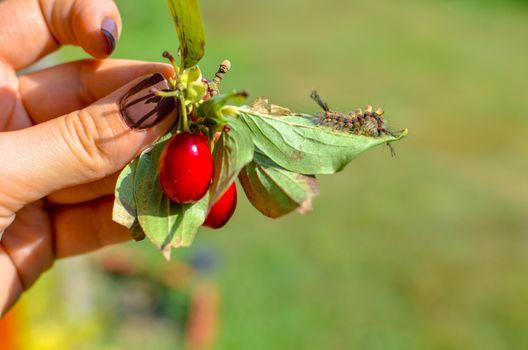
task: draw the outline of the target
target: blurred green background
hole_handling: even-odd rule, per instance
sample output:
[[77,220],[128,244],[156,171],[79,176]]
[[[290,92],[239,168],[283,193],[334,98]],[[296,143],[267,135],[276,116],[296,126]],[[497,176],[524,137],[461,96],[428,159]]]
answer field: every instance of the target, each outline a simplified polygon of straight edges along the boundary
[[[528,154],[526,106],[528,99],[528,8],[524,1],[416,0],[310,0],[223,1],[201,0],[207,36],[206,55],[200,66],[209,78],[224,58],[229,58],[234,66],[225,80],[224,89],[249,89],[252,98],[265,95],[273,102],[301,112],[319,113],[318,107],[308,98],[311,90],[316,88],[334,109],[346,111],[369,104],[383,107],[393,129],[409,128],[409,137],[395,144],[397,157],[392,159],[386,147],[379,147],[361,156],[339,174],[320,177],[321,195],[316,199],[313,213],[305,216],[294,214],[273,222],[253,210],[239,187],[239,207],[230,224],[221,231],[200,230],[192,248],[175,253],[174,259],[182,259],[200,248],[214,251],[220,262],[213,276],[221,293],[220,329],[213,349],[528,349]],[[93,349],[145,348],[174,349],[175,345],[150,323],[138,323],[136,337],[128,333],[113,334],[123,320],[107,323],[103,331],[99,322],[106,298],[95,299],[88,314],[78,310],[67,316],[59,310],[69,295],[55,293],[57,283],[73,278],[77,271],[90,271],[91,257],[61,261],[23,299],[24,308],[31,310],[26,338],[28,349],[60,348]],[[125,28],[114,57],[161,61],[162,50],[177,50],[176,36],[164,0],[119,1]],[[126,244],[133,254],[147,256],[154,269],[165,264],[148,242]],[[77,279],[82,291],[108,288],[105,295],[116,298],[111,288]],[[62,61],[86,56],[80,50],[66,48],[57,55]]]

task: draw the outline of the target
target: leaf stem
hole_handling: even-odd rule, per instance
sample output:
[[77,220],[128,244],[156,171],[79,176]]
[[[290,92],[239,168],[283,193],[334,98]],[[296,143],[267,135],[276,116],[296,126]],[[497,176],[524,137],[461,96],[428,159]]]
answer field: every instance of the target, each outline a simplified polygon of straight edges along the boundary
[[214,141],[216,133],[216,132],[215,128],[213,128],[209,127],[209,134],[210,148],[211,152],[213,152],[215,145]]
[[188,118],[187,111],[185,104],[185,99],[184,97],[180,95],[179,97],[179,101],[181,113],[181,118],[182,122],[181,127],[182,125],[182,131],[187,133],[190,131],[189,128]]
[[208,89],[211,96],[215,96],[220,94],[219,87],[226,73],[230,70],[231,66],[231,64],[229,60],[224,60],[219,67],[217,71],[213,80],[208,83]]
[[176,90],[171,90],[169,91],[156,91],[156,95],[162,97],[166,98],[169,97],[178,97],[180,93]]
[[168,59],[172,66],[173,66],[175,74],[175,79],[178,80],[178,75],[180,71],[176,61],[174,57],[168,51],[164,51],[162,54],[163,57]]

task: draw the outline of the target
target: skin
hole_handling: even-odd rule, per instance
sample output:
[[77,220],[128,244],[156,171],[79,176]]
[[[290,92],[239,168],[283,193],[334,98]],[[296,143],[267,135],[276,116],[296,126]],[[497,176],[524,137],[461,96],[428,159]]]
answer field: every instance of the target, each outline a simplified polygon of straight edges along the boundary
[[119,114],[118,102],[121,96],[146,75],[159,72],[166,76],[172,75],[172,67],[163,64],[120,60],[85,60],[57,66],[38,72],[16,77],[15,72],[26,67],[65,44],[78,45],[95,58],[106,58],[106,44],[100,30],[102,18],[114,19],[120,33],[121,21],[117,8],[111,0],[2,0],[0,6],[0,182],[0,315],[4,314],[41,274],[52,266],[56,259],[86,253],[108,245],[128,240],[130,235],[127,229],[111,221],[113,194],[117,174],[125,165],[169,129],[174,120],[173,115],[150,129],[139,131],[129,130]]

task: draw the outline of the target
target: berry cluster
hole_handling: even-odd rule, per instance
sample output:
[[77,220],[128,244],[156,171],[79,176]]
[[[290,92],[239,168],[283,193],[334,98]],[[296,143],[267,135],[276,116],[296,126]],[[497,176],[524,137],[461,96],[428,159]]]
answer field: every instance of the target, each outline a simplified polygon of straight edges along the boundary
[[[271,104],[264,98],[257,99],[252,106],[242,105],[249,95],[244,91],[220,92],[220,84],[231,65],[226,59],[211,80],[204,80],[198,64],[204,55],[205,37],[198,0],[167,0],[168,5],[177,30],[179,44],[178,61],[166,51],[163,55],[174,67],[173,75],[161,84],[159,75],[155,84],[149,84],[149,101],[167,105],[165,116],[175,109],[177,116],[171,130],[123,170],[117,181],[113,215],[113,220],[131,230],[133,237],[138,240],[147,237],[168,259],[172,248],[189,246],[200,227],[220,228],[225,225],[234,213],[237,202],[237,190],[234,183],[237,178],[251,204],[264,215],[275,219],[295,210],[303,214],[311,210],[313,199],[320,193],[315,175],[338,173],[359,154],[379,145],[386,144],[394,157],[393,142],[407,136],[407,129],[394,133],[388,129],[383,110],[369,106],[364,110],[358,109],[348,114],[332,111],[314,90],[312,97],[323,110],[321,114],[294,113],[290,109]],[[131,124],[147,127],[157,120],[157,116],[148,115]],[[128,102],[137,101],[135,92]]]
[[[158,167],[160,184],[165,196],[175,203],[187,204],[196,202],[203,198],[209,189],[214,171],[213,166],[212,148],[215,144],[210,139],[217,140],[221,132],[213,132],[211,138],[211,133],[204,129],[204,117],[197,114],[196,109],[191,107],[188,113],[183,99],[178,101],[184,110],[179,116],[179,130],[167,143],[162,151]],[[237,201],[237,193],[235,183],[232,183],[228,189],[209,209],[208,215],[203,225],[215,229],[223,227],[234,213]],[[199,78],[195,84],[203,84],[203,89],[194,87],[194,91],[200,91],[201,95],[195,105],[199,105],[218,93],[218,87],[220,80],[216,75],[214,82]],[[181,95],[171,92],[167,93],[159,92],[159,95],[168,98],[177,97]],[[222,74],[227,71],[224,62],[221,66]],[[163,55],[173,62],[172,56],[167,53]],[[176,83],[174,92],[179,92]]]
[[[166,145],[162,153],[159,164],[160,184],[165,194],[171,201],[184,204],[197,202],[207,193],[213,174],[213,161],[208,139],[202,134],[182,133],[173,136]],[[237,200],[236,186],[233,182],[226,192],[213,204],[203,225],[215,229],[223,227],[229,220],[235,211]]]

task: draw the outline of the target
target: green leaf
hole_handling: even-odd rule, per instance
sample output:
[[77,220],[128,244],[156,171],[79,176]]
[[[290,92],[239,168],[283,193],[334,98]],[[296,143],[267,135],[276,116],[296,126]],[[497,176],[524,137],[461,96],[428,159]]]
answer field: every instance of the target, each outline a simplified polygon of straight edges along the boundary
[[186,105],[190,105],[200,101],[206,92],[207,89],[205,85],[201,82],[194,82],[189,84],[186,90],[185,100],[186,104]]
[[214,148],[213,156],[214,162],[214,172],[212,182],[210,189],[210,203],[215,203],[234,181],[241,169],[253,159],[254,148],[250,132],[245,125],[240,120],[226,116],[226,121],[230,128],[229,132],[223,132],[220,138]]
[[191,105],[200,101],[204,95],[207,89],[207,87],[202,80],[202,75],[200,70],[198,66],[193,66],[195,67],[190,68],[179,74],[179,82],[185,86],[185,105]]
[[222,109],[228,102],[239,103],[243,102],[248,96],[247,92],[243,91],[233,91],[230,93],[222,94],[212,97],[200,104],[196,113],[196,114],[200,116],[205,117],[218,123],[223,120],[224,114],[222,113]]
[[185,70],[197,64],[204,55],[205,41],[205,36],[202,18],[198,0],[167,0],[170,11],[175,23],[180,45],[180,50],[182,58],[182,65]]
[[257,150],[254,161],[247,165],[239,174],[239,178],[247,197],[254,207],[266,216],[273,218],[277,218],[297,209],[301,213],[305,213],[311,210],[313,198],[319,194],[319,187],[317,181],[314,176],[304,175],[288,171],[278,165]]
[[115,191],[115,199],[113,209],[113,221],[114,221],[130,229],[137,219],[137,209],[134,196],[134,181],[135,173],[138,163],[137,159],[127,165],[120,174],[117,180]]
[[202,76],[201,71],[198,66],[190,68],[188,70],[186,82],[188,84],[194,83],[198,82],[204,85],[202,82]]
[[152,150],[145,152],[140,156],[135,179],[135,191],[134,195],[136,199],[138,220],[146,235],[163,253],[169,259],[171,248],[190,246],[197,231],[205,220],[208,209],[209,199],[207,195],[198,202],[191,204],[180,204],[172,202],[164,196],[159,180],[158,169],[158,163],[161,153],[171,134],[167,134],[156,144]]
[[113,221],[114,221],[128,228],[131,232],[133,238],[137,241],[144,239],[145,235],[139,224],[137,217],[137,209],[134,194],[134,180],[138,162],[137,159],[129,164],[123,169],[118,178],[115,190],[115,199],[113,209]]
[[342,170],[350,161],[361,153],[375,146],[399,140],[408,134],[406,130],[396,137],[386,135],[378,137],[368,137],[341,131],[333,131],[331,128],[317,125],[318,117],[298,116],[276,117],[239,108],[239,117],[248,127],[251,131],[255,146],[279,165],[290,171],[305,174],[331,174]]
[[141,241],[145,239],[146,235],[141,226],[139,222],[139,220],[136,220],[133,225],[130,229],[132,238],[136,241]]

